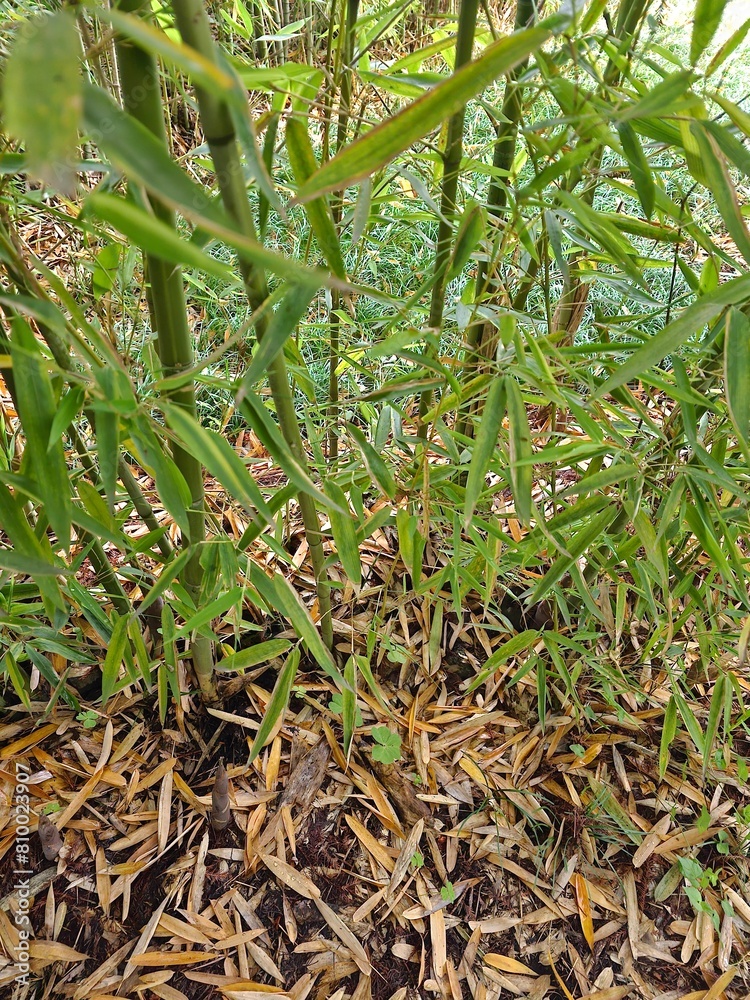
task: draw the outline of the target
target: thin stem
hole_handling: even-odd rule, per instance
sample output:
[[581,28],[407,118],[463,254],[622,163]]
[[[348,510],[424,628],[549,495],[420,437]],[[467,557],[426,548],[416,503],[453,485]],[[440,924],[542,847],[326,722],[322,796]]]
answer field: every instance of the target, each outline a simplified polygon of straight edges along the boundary
[[[429,327],[439,336],[443,319],[447,270],[454,237],[454,225],[461,161],[463,153],[463,138],[465,107],[449,118],[445,151],[443,155],[443,174],[441,196],[441,210],[433,269],[434,276],[428,322]],[[478,12],[479,0],[461,0],[455,55],[455,70],[471,61]],[[430,408],[432,400],[432,390],[424,390],[420,397],[418,433],[420,437],[426,437],[424,418]]]
[[[257,237],[241,164],[232,119],[226,102],[196,85],[202,128],[211,153],[224,206],[240,231],[253,239]],[[320,525],[314,501],[308,493],[300,492],[298,498],[315,577],[320,616],[321,635],[328,648],[334,648],[330,598],[330,584],[326,570]],[[293,456],[304,468],[308,464],[300,432],[283,354],[279,352],[268,368],[268,377],[281,432]],[[173,5],[178,28],[184,41],[211,62],[216,62],[216,52],[207,15],[200,0],[175,0]],[[265,273],[244,261],[239,262],[250,307],[257,310],[268,296]],[[261,315],[256,325],[258,339],[262,340],[267,328],[267,316]]]
[[[193,354],[191,334],[188,326],[183,279],[180,268],[148,254],[147,263],[157,335],[157,350],[166,378],[193,367]],[[118,38],[116,47],[124,105],[126,109],[166,145],[167,141],[160,92],[158,68],[154,56],[127,39]],[[205,539],[205,509],[202,465],[195,456],[178,445],[172,445],[173,460],[188,485],[191,500],[188,512],[189,536],[182,543],[191,547],[192,553],[184,571],[182,581],[194,602],[198,606],[203,573],[200,564],[201,546]],[[211,639],[195,634],[191,647],[193,664],[204,701],[217,700]],[[197,418],[193,383],[189,382],[178,389],[169,391],[168,398]],[[150,201],[155,215],[174,229],[175,223],[173,211],[153,196]],[[141,10],[145,0],[121,0],[120,8],[128,12]]]
[[[327,438],[329,460],[334,464],[338,457],[338,437],[336,425],[340,395],[337,371],[339,356],[341,325],[339,315],[341,304],[341,295],[338,289],[331,289],[331,308],[329,316],[329,382],[327,418],[329,423]],[[359,0],[344,0],[346,20],[342,55],[340,65],[340,96],[336,138],[337,153],[345,144],[350,115],[352,88],[354,45],[356,24],[359,12]],[[335,227],[339,229],[343,212],[343,194],[333,198],[331,210]]]
[[[519,64],[508,74],[502,108],[502,114],[493,151],[493,174],[487,197],[488,212],[498,225],[503,211],[507,203],[507,182],[516,154],[518,130],[522,112],[522,88],[518,81],[528,66],[528,57]],[[487,326],[479,319],[468,328],[466,336],[466,351],[468,366],[464,377],[468,381],[477,375],[482,356],[486,356]],[[518,31],[532,26],[543,5],[543,0],[537,5],[534,0],[518,0],[515,17],[514,30]],[[477,268],[476,289],[476,302],[480,301],[487,291],[488,281],[488,263],[481,260]],[[471,437],[473,426],[468,414],[457,422],[457,432]]]

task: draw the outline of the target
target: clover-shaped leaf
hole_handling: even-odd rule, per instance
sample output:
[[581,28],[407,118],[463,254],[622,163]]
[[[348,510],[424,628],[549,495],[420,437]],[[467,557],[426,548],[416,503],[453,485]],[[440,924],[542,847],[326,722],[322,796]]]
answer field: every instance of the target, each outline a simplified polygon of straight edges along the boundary
[[380,726],[372,729],[370,734],[377,744],[373,749],[372,753],[373,759],[384,764],[391,764],[400,759],[401,753],[401,736],[393,732],[385,726]]

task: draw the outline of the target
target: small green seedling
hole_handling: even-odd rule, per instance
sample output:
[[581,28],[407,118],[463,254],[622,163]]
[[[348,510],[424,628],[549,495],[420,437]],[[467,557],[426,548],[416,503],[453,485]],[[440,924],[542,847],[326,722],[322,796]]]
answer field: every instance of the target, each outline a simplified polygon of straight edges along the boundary
[[400,759],[401,755],[401,736],[393,732],[385,726],[380,726],[372,729],[371,734],[377,745],[373,748],[372,753],[373,759],[384,764],[391,764]]
[[[329,710],[333,713],[340,716],[343,714],[343,701],[341,693],[336,693],[331,698],[328,705]],[[355,726],[360,728],[363,724],[363,721],[360,709],[356,706],[355,713]]]
[[424,858],[423,854],[419,851],[415,851],[411,859],[411,864],[414,869],[421,869],[424,865]]
[[88,711],[83,711],[77,714],[76,719],[81,722],[84,728],[91,729],[95,728],[99,720],[98,714],[93,710],[86,710]]
[[454,902],[456,898],[456,894],[454,886],[451,881],[447,881],[441,888],[440,893],[442,899],[447,902]]

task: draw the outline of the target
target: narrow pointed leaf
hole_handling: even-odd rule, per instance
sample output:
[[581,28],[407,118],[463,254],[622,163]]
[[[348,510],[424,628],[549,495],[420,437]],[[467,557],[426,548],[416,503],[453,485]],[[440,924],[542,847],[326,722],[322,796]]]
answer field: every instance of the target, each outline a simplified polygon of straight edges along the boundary
[[279,466],[297,488],[311,495],[326,508],[330,507],[331,501],[323,491],[318,488],[310,478],[300,462],[293,455],[268,411],[262,399],[249,390],[241,401],[240,409],[250,425]]
[[694,65],[699,59],[712,40],[719,26],[726,5],[728,0],[697,0],[693,21],[690,50],[690,61]]
[[447,120],[498,78],[511,70],[545,42],[559,22],[558,18],[551,18],[536,27],[519,31],[488,46],[478,59],[462,68],[445,81],[383,123],[377,126],[348,146],[324,165],[298,190],[298,201],[308,201],[330,191],[341,189],[368,176],[388,163],[396,156]]
[[347,498],[343,490],[334,481],[328,481],[325,485],[325,489],[333,504],[329,511],[332,532],[338,555],[345,573],[355,588],[359,588],[361,583],[361,565],[355,520],[349,512],[349,506]]
[[645,215],[650,219],[653,213],[655,198],[655,184],[652,172],[638,136],[630,123],[622,121],[618,126],[618,131],[624,154],[629,166],[632,180]]
[[622,363],[618,365],[613,375],[597,389],[592,398],[597,399],[641,375],[679,347],[692,336],[699,332],[727,306],[741,303],[750,299],[750,275],[743,275],[721,285],[715,290],[702,296],[699,300],[684,309],[681,315],[656,334]]
[[348,761],[351,749],[356,721],[357,706],[356,702],[357,694],[357,657],[350,655],[344,669],[344,677],[346,684],[341,693],[342,705],[343,740],[344,753]]
[[94,193],[87,198],[86,205],[97,217],[108,223],[145,252],[173,264],[194,268],[219,279],[229,286],[242,286],[241,278],[227,265],[205,253],[193,243],[180,238],[173,228],[131,201],[110,194]]
[[113,612],[115,623],[102,668],[102,705],[106,706],[108,700],[114,692],[120,669],[122,665],[128,638],[128,616],[118,616]]
[[733,308],[728,311],[725,339],[724,364],[725,386],[728,408],[736,431],[746,448],[750,448],[750,321],[746,315],[738,309]]
[[74,190],[75,178],[74,164],[77,158],[78,130],[82,104],[79,59],[80,43],[73,10],[63,10],[51,15],[44,15],[20,21],[15,41],[5,67],[3,89],[5,125],[9,132],[24,143],[29,171],[57,190],[70,193]]
[[12,323],[11,351],[19,412],[38,492],[43,501],[46,515],[61,544],[67,549],[70,540],[71,518],[71,493],[62,439],[51,441],[51,432],[57,409],[52,387],[51,376],[43,362],[39,344],[26,321],[17,316]]
[[526,408],[518,382],[513,378],[509,378],[506,384],[509,425],[509,440],[510,474],[516,510],[517,514],[526,525],[530,522],[532,510],[533,457],[530,430]]
[[298,636],[304,641],[310,652],[324,671],[336,682],[339,687],[343,687],[344,681],[334,662],[330,652],[323,643],[319,633],[308,611],[302,603],[299,597],[288,582],[281,574],[277,573],[272,577],[268,576],[261,567],[254,563],[250,563],[250,581],[267,604],[288,618]]
[[290,652],[279,674],[270,699],[263,714],[261,723],[251,747],[248,764],[252,763],[271,738],[288,705],[291,689],[300,663],[300,652],[298,647]]
[[221,435],[204,427],[184,408],[168,403],[161,403],[169,427],[174,431],[183,447],[199,461],[223,485],[230,495],[242,503],[248,511],[257,510],[270,524],[274,518],[245,464],[226,439]]
[[283,349],[284,345],[308,310],[309,305],[318,290],[318,284],[309,284],[291,283],[286,293],[273,314],[261,341],[257,344],[250,363],[243,377],[236,399],[237,405],[241,402],[250,387],[266,375],[270,364]]
[[468,528],[478,499],[485,485],[485,479],[497,442],[505,411],[506,383],[504,379],[496,379],[490,386],[484,407],[472,454],[466,486],[464,510],[464,525]]
[[[331,210],[324,196],[307,201],[305,208],[310,224],[319,246],[331,270],[342,279],[346,279],[346,270]],[[290,117],[286,124],[286,143],[291,163],[298,185],[303,185],[315,172],[318,167],[314,154],[305,122],[295,117]]]

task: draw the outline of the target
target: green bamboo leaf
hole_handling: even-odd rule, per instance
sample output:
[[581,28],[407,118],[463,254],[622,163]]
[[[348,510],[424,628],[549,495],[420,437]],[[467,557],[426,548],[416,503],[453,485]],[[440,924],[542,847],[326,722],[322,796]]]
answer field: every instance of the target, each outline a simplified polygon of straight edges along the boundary
[[302,603],[298,595],[286,579],[279,572],[270,578],[259,565],[252,562],[248,565],[250,581],[269,607],[280,612],[289,620],[298,636],[304,641],[310,652],[324,671],[343,689],[344,681],[334,662],[330,652],[323,643],[319,633],[308,611]]
[[351,750],[356,723],[357,703],[357,656],[351,655],[347,660],[344,670],[344,678],[346,685],[341,692],[342,706],[343,740],[344,753],[348,761]]
[[467,694],[472,692],[484,683],[487,678],[512,657],[530,648],[539,637],[541,633],[537,630],[524,630],[497,648],[490,656],[479,673],[471,682],[467,688]]
[[724,712],[725,690],[727,679],[725,673],[721,672],[717,676],[711,700],[704,738],[704,746],[702,758],[702,772],[705,779],[707,768],[712,764],[711,759],[713,748],[718,732],[720,720]]
[[128,616],[118,616],[114,611],[111,616],[115,619],[112,634],[102,666],[102,686],[101,699],[102,705],[106,707],[107,702],[114,692],[120,669],[122,665],[128,640]]
[[216,670],[223,671],[235,671],[240,672],[256,665],[266,663],[286,652],[292,644],[286,639],[272,639],[258,643],[222,658],[216,665]]
[[728,0],[697,0],[693,21],[690,50],[690,58],[691,64],[695,65],[712,40],[719,26],[726,5]]
[[712,322],[723,308],[750,300],[750,275],[746,274],[726,282],[714,291],[708,293],[683,310],[682,314],[656,334],[626,360],[618,364],[614,374],[595,391],[591,399],[596,400],[625,384],[658,364],[663,358],[677,349],[694,334],[702,330],[705,325]]
[[[94,533],[98,538],[108,534],[110,540],[117,542],[124,541],[124,537],[120,534],[118,525],[107,504],[98,491],[91,483],[81,478],[77,484],[77,492],[89,516],[93,519],[96,526]],[[74,520],[80,524],[80,512],[74,508]]]
[[557,197],[561,204],[566,207],[578,226],[596,240],[617,265],[637,284],[648,292],[648,286],[644,279],[641,266],[637,259],[638,255],[633,245],[625,238],[618,226],[601,213],[595,211],[581,198],[562,190],[557,192]]
[[245,592],[244,587],[236,586],[226,593],[221,595],[204,607],[200,607],[197,612],[188,619],[175,633],[175,639],[179,640],[187,636],[191,633],[202,629],[216,618],[221,616],[241,602]]
[[669,750],[676,734],[677,724],[677,704],[673,695],[669,700],[665,712],[660,743],[659,758],[659,778],[663,779],[669,763],[670,757]]
[[698,146],[701,164],[706,180],[727,229],[746,261],[750,264],[750,235],[737,199],[736,188],[731,179],[725,162],[714,138],[708,134],[700,122],[693,121],[689,129]]
[[[719,148],[732,163],[748,177],[750,177],[750,152],[727,125],[705,119],[701,125],[712,137]],[[738,107],[726,101],[722,102],[717,99],[717,103],[732,107],[733,111]],[[742,112],[745,117],[748,130],[750,133],[750,116]]]
[[[34,579],[41,592],[45,577],[56,577],[70,572],[67,568],[54,565],[39,557],[23,555],[11,549],[0,548],[0,568],[19,575],[29,575]],[[63,607],[62,601],[58,601],[57,607]]]
[[529,524],[532,512],[533,458],[531,435],[526,408],[518,382],[513,377],[506,379],[507,405],[509,424],[509,445],[510,475],[514,498],[516,512],[524,524]]
[[173,698],[177,701],[180,697],[179,686],[177,677],[178,661],[176,646],[176,634],[175,617],[169,602],[162,604],[161,614],[162,652],[165,672]]
[[332,282],[324,271],[307,267],[298,261],[267,250],[256,241],[239,233],[218,204],[212,201],[203,187],[193,181],[169,156],[166,150],[154,134],[123,110],[100,88],[86,84],[84,88],[84,114],[91,136],[112,163],[120,169],[133,181],[181,213],[207,233],[231,246],[240,257],[261,268],[292,280],[318,282],[318,287]]
[[561,554],[555,561],[542,579],[535,587],[529,600],[530,605],[539,603],[565,575],[587,550],[598,541],[617,514],[617,508],[612,504],[582,527],[565,545],[566,554]]
[[110,225],[145,252],[170,263],[194,268],[219,279],[229,287],[239,287],[242,283],[231,267],[205,253],[193,243],[180,238],[172,227],[130,200],[106,193],[93,193],[86,198],[86,209]]
[[115,368],[103,367],[97,374],[97,381],[105,393],[105,401],[95,404],[94,408],[96,415],[96,443],[100,474],[108,507],[113,512],[118,470],[118,460],[120,452],[120,420],[117,404],[116,388],[118,380]]
[[636,118],[640,119],[659,118],[675,112],[681,108],[682,99],[686,94],[695,76],[693,70],[680,70],[665,77],[662,82],[647,91],[645,96],[614,113],[613,117],[618,123]]
[[338,555],[345,573],[355,588],[359,589],[361,582],[361,565],[355,520],[349,512],[349,503],[343,490],[333,480],[327,480],[324,485],[325,491],[333,504],[329,509],[331,528]]
[[234,67],[221,48],[217,47],[215,51],[221,68],[231,80],[231,86],[223,96],[227,101],[235,132],[249,169],[249,173],[256,183],[261,198],[284,219],[286,214],[274,188],[268,166],[260,149],[250,111],[245,88]]
[[277,725],[287,708],[292,687],[300,661],[300,652],[298,647],[290,652],[279,674],[270,699],[263,714],[262,720],[250,750],[248,765],[252,763],[271,738]]
[[369,474],[373,482],[389,499],[394,500],[396,496],[396,485],[386,464],[381,457],[368,441],[361,429],[350,423],[346,426],[359,448]]
[[691,492],[694,504],[686,504],[684,517],[685,521],[708,555],[725,580],[734,582],[734,574],[724,553],[721,541],[704,500],[693,483],[691,481]]
[[472,453],[466,485],[464,509],[464,526],[468,528],[478,499],[485,486],[485,479],[497,442],[505,411],[506,393],[506,380],[497,378],[490,386]]
[[28,679],[17,663],[12,649],[20,649],[20,644],[15,644],[12,648],[7,650],[5,654],[0,661],[0,677],[4,673],[8,674],[15,692],[29,713],[33,712],[30,696]]
[[737,28],[733,33],[719,49],[712,58],[706,70],[705,75],[706,78],[710,77],[742,43],[750,30],[750,18]]
[[446,280],[451,281],[460,275],[471,259],[473,253],[480,247],[485,235],[486,225],[486,211],[483,206],[475,203],[470,203],[466,207],[460,219]]
[[[155,26],[140,18],[118,10],[104,8],[95,0],[87,0],[85,5],[94,8],[99,19],[110,24],[122,35],[136,43],[141,48],[155,55],[167,65],[180,71],[191,78],[195,84],[202,87],[218,98],[226,100],[232,94],[233,82],[232,76],[186,44],[177,42]],[[159,81],[152,81],[151,86],[157,86]]]
[[297,200],[305,202],[333,190],[341,189],[368,176],[388,163],[400,153],[443,123],[501,76],[511,70],[545,42],[561,23],[559,17],[552,17],[535,27],[521,30],[488,46],[477,60],[463,67],[442,83],[392,117],[349,145],[324,165],[298,190]]
[[724,366],[725,388],[729,412],[736,431],[746,449],[750,448],[750,320],[740,309],[732,308],[728,311],[724,347]]
[[223,485],[230,495],[239,501],[251,514],[255,509],[270,524],[273,520],[272,514],[245,464],[226,439],[218,433],[205,428],[185,408],[163,401],[161,407],[168,425],[176,435],[180,444],[202,464]]
[[48,450],[52,449],[56,443],[66,432],[68,428],[81,409],[85,396],[85,392],[81,386],[73,386],[61,399],[54,417],[50,431]]
[[52,428],[57,409],[50,375],[42,359],[39,344],[26,321],[17,316],[12,322],[11,351],[20,419],[26,439],[26,446],[36,487],[44,505],[46,515],[61,544],[66,550],[69,546],[72,514],[70,486],[62,439],[58,437],[56,442],[50,443]]
[[165,594],[172,582],[179,578],[193,554],[193,550],[189,547],[185,547],[172,559],[164,566],[155,584],[150,589],[138,608],[139,617],[161,597]]
[[308,310],[309,305],[318,290],[319,285],[292,282],[273,314],[261,340],[256,346],[250,363],[243,377],[234,402],[239,405],[252,385],[266,375],[270,364],[283,349],[284,345]]
[[672,696],[675,701],[683,722],[697,750],[704,756],[705,743],[704,736],[694,712],[688,705],[678,690],[673,690]]
[[[306,203],[305,208],[311,227],[323,254],[331,270],[342,279],[346,279],[346,269],[330,207],[324,197],[318,197]],[[315,172],[318,167],[309,137],[306,121],[296,117],[290,117],[286,123],[286,146],[298,186],[303,185]]]
[[652,172],[639,138],[629,122],[621,122],[618,126],[618,132],[625,157],[629,166],[632,180],[645,215],[650,219],[653,213],[655,197],[655,184]]
[[54,14],[36,17],[19,22],[15,40],[5,66],[3,89],[5,125],[9,132],[24,143],[29,171],[54,189],[70,194],[75,190],[75,163],[77,159],[78,130],[82,107],[81,80],[79,65],[80,40],[72,10],[61,10]]
[[293,455],[268,411],[262,399],[249,390],[240,402],[240,409],[248,423],[279,466],[297,488],[311,495],[326,508],[330,508],[331,502],[327,495],[317,487],[307,474],[301,463]]
[[143,414],[139,414],[132,420],[128,421],[128,428],[131,442],[140,464],[153,475],[160,499],[179,527],[184,537],[190,539],[190,526],[188,511],[192,501],[189,489],[184,477],[171,457],[164,451]]

